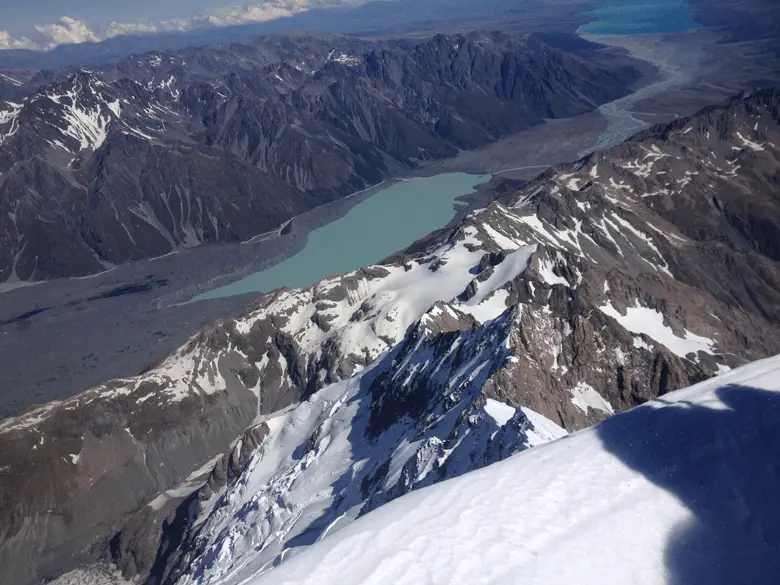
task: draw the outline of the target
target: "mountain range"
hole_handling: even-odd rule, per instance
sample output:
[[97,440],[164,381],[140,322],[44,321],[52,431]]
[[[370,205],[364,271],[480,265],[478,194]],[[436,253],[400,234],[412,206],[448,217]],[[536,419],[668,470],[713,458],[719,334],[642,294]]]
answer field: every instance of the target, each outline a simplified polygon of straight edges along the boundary
[[320,8],[310,5],[307,10],[282,19],[221,27],[206,27],[180,31],[141,35],[126,34],[108,38],[102,41],[77,44],[62,44],[50,51],[32,50],[4,50],[0,52],[0,69],[55,69],[67,66],[87,66],[118,61],[132,53],[178,50],[187,47],[246,41],[261,35],[284,34],[293,31],[310,31],[325,34],[344,34],[373,37],[402,36],[421,37],[433,30],[454,31],[468,31],[476,28],[491,29],[511,23],[513,29],[530,32],[572,30],[587,18],[582,14],[589,6],[581,0],[572,1],[552,7],[538,0],[528,4],[521,13],[513,0],[460,0],[456,11],[448,0],[380,0]]
[[102,558],[116,564],[126,577],[153,583],[233,583],[285,564],[301,550],[406,493],[481,468],[744,364],[779,353],[780,289],[777,182],[780,165],[780,91],[768,88],[649,130],[620,145],[548,171],[527,184],[502,191],[491,204],[380,264],[324,280],[309,288],[275,291],[260,298],[246,315],[217,322],[142,376],[107,383],[67,400],[42,406],[0,425],[0,580],[23,584],[48,579]]
[[135,56],[93,69],[73,68],[54,71],[3,72],[0,97],[0,282],[32,281],[94,274],[122,263],[160,256],[180,249],[215,242],[243,241],[276,228],[295,215],[413,169],[426,161],[449,157],[550,119],[578,115],[625,94],[640,74],[626,65],[612,67],[550,47],[538,38],[500,33],[473,33],[420,40],[368,41],[353,38],[292,35],[266,37],[249,42]]

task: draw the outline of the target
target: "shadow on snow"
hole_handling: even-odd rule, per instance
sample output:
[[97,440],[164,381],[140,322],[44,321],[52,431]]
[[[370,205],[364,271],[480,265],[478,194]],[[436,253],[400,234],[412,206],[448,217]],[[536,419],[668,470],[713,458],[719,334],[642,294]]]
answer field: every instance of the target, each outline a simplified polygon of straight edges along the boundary
[[693,519],[674,529],[666,546],[665,557],[669,585],[770,584],[780,583],[780,394],[746,386],[730,385],[717,391],[718,398],[725,404],[725,408],[715,409],[684,402],[663,408],[642,407],[605,421],[598,428],[599,435],[608,451],[656,485],[674,494],[690,511]]

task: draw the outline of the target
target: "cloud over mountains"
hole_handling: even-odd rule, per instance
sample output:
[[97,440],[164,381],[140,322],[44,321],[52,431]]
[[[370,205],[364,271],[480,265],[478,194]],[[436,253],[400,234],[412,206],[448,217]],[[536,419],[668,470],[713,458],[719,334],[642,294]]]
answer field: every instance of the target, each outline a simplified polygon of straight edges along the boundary
[[26,36],[12,36],[8,31],[0,30],[0,50],[17,49],[50,50],[60,45],[97,42],[123,35],[148,35],[161,33],[182,32],[200,28],[222,27],[263,22],[288,17],[317,8],[340,6],[354,6],[363,4],[366,0],[266,0],[259,3],[226,8],[210,14],[201,14],[186,18],[181,18],[158,21],[112,22],[96,27],[86,21],[63,16],[55,23],[35,25],[38,39],[32,39]]

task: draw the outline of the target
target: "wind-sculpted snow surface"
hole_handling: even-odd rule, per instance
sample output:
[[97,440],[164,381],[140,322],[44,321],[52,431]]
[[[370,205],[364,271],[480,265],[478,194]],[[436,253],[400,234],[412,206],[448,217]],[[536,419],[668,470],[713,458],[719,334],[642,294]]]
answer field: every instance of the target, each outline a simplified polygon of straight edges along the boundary
[[248,580],[226,579],[220,583],[324,585],[450,585],[454,583],[493,585],[516,583],[547,585],[595,584],[690,585],[749,583],[759,585],[776,583],[780,566],[780,506],[775,495],[780,487],[780,455],[775,447],[780,439],[780,359],[771,357],[612,418],[598,426],[435,486],[406,495],[333,534],[269,573]]

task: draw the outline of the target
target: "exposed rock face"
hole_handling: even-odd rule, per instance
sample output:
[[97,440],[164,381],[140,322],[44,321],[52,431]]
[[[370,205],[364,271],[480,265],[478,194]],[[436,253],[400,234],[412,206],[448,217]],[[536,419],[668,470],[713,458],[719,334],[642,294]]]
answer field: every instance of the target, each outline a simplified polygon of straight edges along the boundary
[[630,67],[611,71],[555,49],[534,38],[475,33],[467,36],[439,36],[426,41],[371,42],[342,38],[268,37],[254,42],[135,57],[95,70],[64,71],[23,78],[8,101],[0,101],[0,281],[33,280],[90,274],[119,263],[162,255],[178,248],[223,241],[242,241],[274,228],[303,211],[374,184],[423,160],[447,157],[551,118],[579,114],[625,94],[638,75]]
[[[111,383],[63,403],[53,404],[0,425],[0,518],[2,551],[0,580],[25,584],[94,558],[119,530],[111,552],[127,574],[205,584],[221,575],[208,559],[219,550],[237,563],[255,562],[223,538],[233,528],[263,550],[262,562],[277,562],[283,551],[316,540],[340,514],[347,520],[415,487],[477,467],[531,445],[530,426],[574,430],[745,361],[779,353],[780,274],[774,240],[780,220],[777,204],[780,92],[766,90],[651,131],[617,147],[548,173],[501,198],[397,260],[318,283],[307,289],[283,290],[264,296],[246,316],[214,325],[142,378]],[[343,472],[341,483],[307,471],[326,459]],[[336,499],[281,497],[296,477],[309,495],[327,493]],[[228,453],[196,482],[190,474],[223,450]],[[159,494],[186,483],[184,504]],[[269,519],[260,531],[247,532],[246,516]],[[489,414],[494,403],[509,409],[497,418]],[[154,541],[161,532],[163,542],[154,561]]]
[[217,457],[216,462],[205,466],[189,476],[185,482],[159,496],[131,516],[112,540],[109,546],[109,559],[113,560],[124,576],[129,579],[146,576],[150,573],[161,574],[178,559],[182,541],[190,524],[202,510],[204,502],[240,477],[244,467],[269,433],[269,428],[264,422],[247,429],[227,452]]
[[313,543],[334,528],[408,492],[495,462],[525,449],[564,435],[564,430],[530,410],[515,409],[487,399],[480,389],[511,353],[506,341],[517,315],[515,308],[480,328],[471,316],[439,303],[426,314],[395,349],[356,377],[327,387],[291,411],[267,421],[271,433],[245,466],[243,473],[216,498],[209,500],[181,546],[181,555],[170,570],[152,577],[168,583],[210,583],[249,575],[264,565],[272,566],[295,553],[291,549]]

